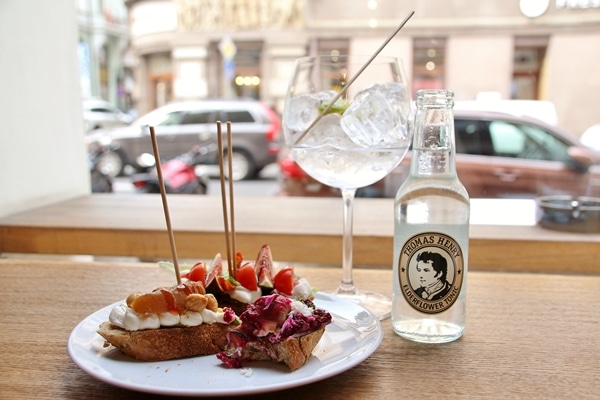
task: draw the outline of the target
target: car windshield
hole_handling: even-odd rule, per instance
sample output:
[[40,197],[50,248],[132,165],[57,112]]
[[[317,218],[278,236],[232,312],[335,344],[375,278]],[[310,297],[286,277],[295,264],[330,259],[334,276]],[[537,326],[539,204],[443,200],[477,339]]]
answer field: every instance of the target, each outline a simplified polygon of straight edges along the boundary
[[160,126],[171,125],[175,125],[179,124],[181,120],[182,112],[180,111],[175,111],[167,112],[163,110],[158,109],[147,114],[139,118],[136,122],[137,125]]

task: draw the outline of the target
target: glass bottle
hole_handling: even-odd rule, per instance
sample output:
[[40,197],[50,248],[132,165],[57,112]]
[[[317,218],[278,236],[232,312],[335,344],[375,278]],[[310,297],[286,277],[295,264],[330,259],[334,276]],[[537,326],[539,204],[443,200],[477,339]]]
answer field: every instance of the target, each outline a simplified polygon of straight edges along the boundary
[[466,278],[468,266],[468,250],[470,203],[467,191],[458,178],[456,170],[453,104],[453,92],[448,90],[418,90],[417,96],[410,175],[398,190],[395,200],[394,265],[392,323],[395,334],[417,342],[440,343],[452,341],[462,336],[465,325],[466,291]]

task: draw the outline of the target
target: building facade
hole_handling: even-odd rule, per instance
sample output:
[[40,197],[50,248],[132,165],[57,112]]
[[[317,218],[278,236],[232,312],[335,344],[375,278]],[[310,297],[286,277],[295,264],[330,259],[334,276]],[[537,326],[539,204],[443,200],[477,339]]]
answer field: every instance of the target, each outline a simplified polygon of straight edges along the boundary
[[135,81],[133,97],[138,112],[143,113],[172,100],[212,97],[253,97],[271,104],[280,112],[295,59],[304,55],[338,53],[373,53],[409,12],[414,10],[415,14],[400,33],[392,40],[382,53],[400,57],[412,82],[413,89],[442,87],[454,90],[456,100],[472,100],[485,94],[507,99],[550,100],[556,107],[559,125],[577,134],[600,121],[600,75],[597,71],[600,60],[600,0],[492,0],[484,2],[477,0],[180,0],[127,0]]
[[129,110],[133,104],[132,98],[133,88],[133,60],[129,55],[129,24],[126,7],[123,0],[76,0],[79,37],[78,49],[81,90],[83,98],[95,97],[105,99],[125,111]]

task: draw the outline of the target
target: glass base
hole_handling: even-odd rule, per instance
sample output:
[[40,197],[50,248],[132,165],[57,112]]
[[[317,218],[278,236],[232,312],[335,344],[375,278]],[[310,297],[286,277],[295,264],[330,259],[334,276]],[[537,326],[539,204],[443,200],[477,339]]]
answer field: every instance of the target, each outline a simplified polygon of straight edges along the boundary
[[391,298],[382,294],[374,292],[349,291],[345,291],[338,288],[333,294],[356,303],[369,311],[380,320],[389,319],[391,315],[392,303]]

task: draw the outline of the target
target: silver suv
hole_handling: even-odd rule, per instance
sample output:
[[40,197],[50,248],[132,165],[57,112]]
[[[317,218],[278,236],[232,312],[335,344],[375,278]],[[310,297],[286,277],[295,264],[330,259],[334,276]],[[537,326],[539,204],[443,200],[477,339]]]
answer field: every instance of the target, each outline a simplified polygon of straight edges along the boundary
[[[232,121],[232,160],[233,170],[231,175],[234,180],[250,179],[254,177],[266,166],[276,161],[279,150],[279,139],[281,128],[280,120],[276,113],[264,103],[254,100],[228,100],[216,99],[172,103],[156,109],[136,120],[129,127],[93,132],[91,141],[98,141],[110,149],[99,162],[103,170],[115,176],[123,173],[125,166],[129,165],[140,171],[146,166],[142,162],[145,154],[154,155],[149,130],[144,126],[154,126],[161,159],[165,160],[174,158],[187,152],[195,146],[200,146],[205,155],[202,164],[218,164],[216,121]],[[227,130],[223,123],[223,136]]]

